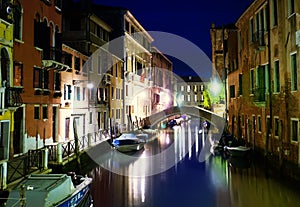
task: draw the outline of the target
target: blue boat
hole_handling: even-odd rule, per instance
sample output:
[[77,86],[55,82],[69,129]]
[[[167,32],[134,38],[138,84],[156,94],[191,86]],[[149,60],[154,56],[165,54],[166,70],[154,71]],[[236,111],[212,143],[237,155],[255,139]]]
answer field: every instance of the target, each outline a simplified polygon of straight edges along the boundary
[[76,177],[76,175],[70,176],[66,174],[31,174],[25,179],[12,189],[7,200],[6,206],[41,207],[81,207],[92,207],[93,205],[92,199],[90,193],[90,185],[92,181],[92,178],[84,177]]

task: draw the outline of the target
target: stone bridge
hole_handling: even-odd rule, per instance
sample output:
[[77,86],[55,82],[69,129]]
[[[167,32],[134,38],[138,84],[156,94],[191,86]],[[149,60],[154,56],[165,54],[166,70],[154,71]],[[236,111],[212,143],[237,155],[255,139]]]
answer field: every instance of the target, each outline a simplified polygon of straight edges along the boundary
[[169,117],[176,115],[185,115],[183,114],[189,115],[193,117],[202,117],[202,118],[207,120],[212,124],[218,128],[219,130],[224,128],[225,124],[225,119],[210,111],[196,106],[183,106],[179,107],[176,106],[172,107],[154,114],[148,117],[147,118],[150,123],[151,128],[163,120]]

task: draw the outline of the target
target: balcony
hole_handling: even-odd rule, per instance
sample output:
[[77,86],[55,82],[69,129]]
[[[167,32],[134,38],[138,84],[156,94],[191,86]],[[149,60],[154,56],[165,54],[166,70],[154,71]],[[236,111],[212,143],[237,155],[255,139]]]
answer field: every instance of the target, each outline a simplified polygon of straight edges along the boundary
[[265,30],[260,30],[262,31],[255,32],[252,37],[252,41],[255,48],[255,49],[260,51],[265,50],[266,45],[265,38]]
[[111,83],[111,79],[112,75],[107,73],[105,73],[102,80],[102,84],[105,85],[110,85]]
[[43,68],[48,69],[53,69],[59,71],[68,71],[70,70],[70,66],[67,65],[62,63],[62,50],[58,49],[54,47],[51,47],[43,50],[42,64]]
[[254,102],[265,102],[266,100],[266,92],[265,94],[266,88],[256,88],[254,91]]
[[5,107],[18,107],[22,105],[23,103],[22,99],[21,94],[23,91],[23,87],[7,87],[5,90]]

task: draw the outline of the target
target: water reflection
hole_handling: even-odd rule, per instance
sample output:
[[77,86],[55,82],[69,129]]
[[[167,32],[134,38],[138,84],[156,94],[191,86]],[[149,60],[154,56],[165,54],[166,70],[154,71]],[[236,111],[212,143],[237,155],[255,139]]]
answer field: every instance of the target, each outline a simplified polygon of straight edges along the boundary
[[[296,206],[300,201],[300,192],[292,186],[281,181],[270,178],[266,180],[263,170],[254,163],[249,160],[231,159],[224,159],[220,156],[211,156],[204,162],[199,162],[199,157],[201,150],[206,142],[200,134],[198,134],[199,128],[197,124],[187,124],[177,127],[172,130],[159,131],[156,135],[156,139],[150,141],[145,145],[145,149],[138,154],[130,155],[130,159],[123,160],[123,155],[109,148],[103,148],[98,159],[107,166],[105,167],[98,166],[89,173],[94,179],[92,189],[95,206],[108,207],[119,207],[134,206],[138,207],[183,206],[235,207],[270,206]],[[118,173],[105,169],[107,167],[114,168],[118,167]],[[154,159],[149,162],[146,158],[157,155],[159,159]],[[152,169],[161,170],[161,173],[149,174],[155,171]],[[173,153],[163,153],[167,150]],[[169,167],[169,163],[173,163],[173,166]]]

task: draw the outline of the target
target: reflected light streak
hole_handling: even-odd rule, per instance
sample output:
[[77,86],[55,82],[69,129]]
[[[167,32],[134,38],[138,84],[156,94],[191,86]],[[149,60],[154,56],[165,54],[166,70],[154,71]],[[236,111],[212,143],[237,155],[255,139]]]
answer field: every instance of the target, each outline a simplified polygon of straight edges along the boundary
[[180,138],[182,142],[182,155],[183,157],[186,153],[185,152],[185,128],[180,128],[182,129],[181,132],[181,137]]
[[192,146],[192,142],[191,138],[192,140],[191,135],[191,127],[189,124],[188,131],[188,147],[189,159],[191,159],[192,153],[192,147],[191,144]]
[[178,134],[176,130],[174,133],[174,149],[175,157],[174,155],[175,159],[175,170],[177,173],[178,158],[178,148],[179,144],[178,139]]
[[195,145],[196,149],[196,154],[198,155],[199,148],[198,143],[199,145],[198,140],[198,126],[196,126],[195,135],[195,141],[196,147]]
[[[129,188],[128,186],[128,191],[129,195],[131,194],[130,198],[128,199],[132,201],[129,203],[138,204],[141,202],[145,202],[145,191],[146,185],[145,180],[145,176],[133,177],[129,176],[128,178]],[[147,165],[147,163],[143,162],[146,160],[140,158],[135,162],[129,165],[128,172],[129,170],[129,174],[136,174],[135,170],[136,171],[140,171],[137,173],[140,175],[146,175]],[[144,152],[143,151],[143,156],[145,156]],[[142,165],[141,167],[141,163],[142,161]]]

